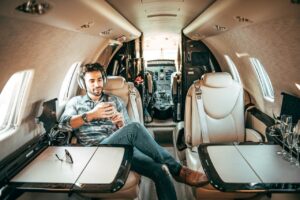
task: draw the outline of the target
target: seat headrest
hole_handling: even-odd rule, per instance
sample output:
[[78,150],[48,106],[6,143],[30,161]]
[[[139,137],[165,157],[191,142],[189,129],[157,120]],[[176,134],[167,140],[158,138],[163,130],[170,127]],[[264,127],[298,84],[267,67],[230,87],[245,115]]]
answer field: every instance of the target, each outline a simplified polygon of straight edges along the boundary
[[109,76],[108,78],[107,76],[107,81],[103,89],[106,90],[111,90],[122,89],[124,87],[125,79],[123,77],[119,76]]
[[203,80],[205,86],[210,87],[219,88],[223,88],[227,87],[231,85],[233,80],[230,74],[226,72],[217,72],[215,73],[208,73],[204,75]]

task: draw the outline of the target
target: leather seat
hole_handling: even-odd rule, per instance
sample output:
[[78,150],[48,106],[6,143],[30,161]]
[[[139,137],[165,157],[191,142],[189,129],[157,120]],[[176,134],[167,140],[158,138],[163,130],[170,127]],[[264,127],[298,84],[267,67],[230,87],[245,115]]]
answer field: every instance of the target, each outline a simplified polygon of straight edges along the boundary
[[[197,146],[203,143],[215,143],[238,142],[242,142],[246,139],[247,140],[260,141],[261,139],[259,134],[254,131],[245,131],[244,120],[243,90],[242,86],[235,82],[229,73],[225,72],[220,72],[218,73],[209,73],[204,75],[203,79],[194,82],[189,89],[186,97],[184,126],[185,130],[185,141],[188,147],[185,152],[187,166],[195,170],[203,171],[199,157]],[[210,185],[207,186],[196,188],[194,192],[197,199],[222,199],[245,198],[256,195],[253,193],[230,193],[220,192]],[[196,93],[199,88],[202,93],[201,97],[203,101],[204,112],[200,112],[204,118],[201,122],[199,117]],[[205,123],[207,127],[207,134],[202,136],[200,122]]]
[[179,92],[179,91],[181,87],[181,72],[173,72],[171,75],[171,87],[172,99],[174,106],[173,117],[174,121],[180,121],[181,119],[181,108],[180,110],[181,104],[180,106],[181,98],[181,92]]
[[138,195],[139,191],[140,175],[136,173],[131,171],[129,174],[125,184],[120,190],[114,193],[81,193],[81,196],[89,197],[95,199],[95,198],[100,199],[118,199],[129,200],[136,199]]
[[[134,86],[134,84],[130,82],[126,82],[124,78],[120,76],[108,76],[107,78],[107,82],[103,89],[105,93],[114,95],[120,97],[124,102],[127,108],[128,114],[131,119],[131,120],[139,122],[143,124],[144,123],[143,116],[143,110],[141,97],[138,91]],[[131,102],[130,98],[134,98],[136,104],[131,104],[135,102],[132,102]],[[138,115],[138,119],[135,119],[135,115]],[[135,113],[136,110],[139,113]]]
[[146,87],[146,91],[151,97],[154,91],[153,82],[153,77],[151,73],[147,72],[145,73],[146,85],[145,83]]
[[145,74],[144,84],[145,88],[143,95],[144,101],[144,111],[145,123],[149,123],[153,121],[153,110],[152,112],[153,96],[154,90],[153,77],[152,75],[148,70]]
[[[103,89],[105,93],[114,95],[120,97],[124,102],[127,108],[129,116],[132,120],[137,121],[143,124],[143,116],[142,103],[141,98],[139,93],[132,83],[126,82],[124,78],[119,76],[107,76],[107,82]],[[82,196],[93,197],[91,198],[110,199],[134,199],[138,196],[140,179],[140,175],[132,171],[131,170],[124,186],[118,191],[114,193],[82,193]],[[132,105],[129,99],[134,97],[135,95],[135,105]],[[138,121],[136,118],[134,112],[138,110]],[[133,106],[136,106],[137,109],[133,108]],[[130,97],[131,94],[133,97]]]

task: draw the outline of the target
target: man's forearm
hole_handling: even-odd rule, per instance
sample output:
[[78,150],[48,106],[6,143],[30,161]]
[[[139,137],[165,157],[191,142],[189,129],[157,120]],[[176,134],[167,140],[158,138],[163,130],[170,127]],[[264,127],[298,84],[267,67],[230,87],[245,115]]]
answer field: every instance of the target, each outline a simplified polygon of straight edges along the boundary
[[72,128],[75,129],[80,127],[85,124],[85,123],[82,118],[82,115],[74,115],[76,116],[72,116],[70,120],[70,123],[69,123]]
[[[86,123],[83,118],[82,115],[82,114],[80,115],[75,115],[71,117],[70,122],[70,126],[74,129],[78,128],[85,124]],[[93,113],[89,112],[86,113],[86,118],[87,122],[89,122],[93,120],[94,118],[94,117]]]

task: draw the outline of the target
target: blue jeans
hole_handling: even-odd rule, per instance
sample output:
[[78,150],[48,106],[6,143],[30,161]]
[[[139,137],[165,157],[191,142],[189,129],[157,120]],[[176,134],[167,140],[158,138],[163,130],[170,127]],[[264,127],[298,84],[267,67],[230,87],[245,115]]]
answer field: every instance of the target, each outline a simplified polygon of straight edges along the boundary
[[162,168],[163,164],[167,165],[169,170],[172,175],[178,175],[181,168],[181,165],[163,148],[159,145],[155,141],[145,127],[139,123],[132,122],[120,129],[101,142],[101,144],[124,144],[133,146],[134,150],[132,164],[132,170],[153,180],[155,183],[158,198],[161,200],[176,199],[176,193],[172,181],[170,177]]

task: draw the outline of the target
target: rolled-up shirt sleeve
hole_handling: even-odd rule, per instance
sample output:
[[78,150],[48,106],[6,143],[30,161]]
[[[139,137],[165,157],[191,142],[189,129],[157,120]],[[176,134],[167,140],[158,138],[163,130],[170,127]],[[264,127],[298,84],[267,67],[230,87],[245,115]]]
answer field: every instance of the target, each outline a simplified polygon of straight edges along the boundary
[[78,114],[77,107],[76,109],[77,102],[77,98],[75,97],[73,98],[66,104],[65,109],[63,113],[60,118],[59,123],[61,127],[65,127],[72,128],[70,125],[70,120],[72,117],[73,116]]

